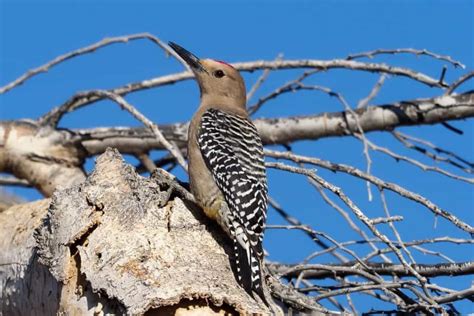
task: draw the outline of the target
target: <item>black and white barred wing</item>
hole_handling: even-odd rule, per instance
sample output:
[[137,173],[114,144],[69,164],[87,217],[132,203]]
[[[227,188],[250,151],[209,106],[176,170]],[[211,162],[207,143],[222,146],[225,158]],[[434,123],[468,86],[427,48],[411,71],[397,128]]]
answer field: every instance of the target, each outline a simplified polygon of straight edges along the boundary
[[[246,258],[252,283],[260,277],[260,271],[254,271],[260,268],[255,266],[255,260],[261,261],[263,255],[262,242],[265,225],[267,200],[267,187],[262,144],[256,128],[248,119],[213,109],[209,109],[202,116],[198,140],[201,152],[205,162],[210,170],[217,185],[222,192],[230,210],[229,221],[232,225],[230,229],[233,239],[245,250]],[[245,271],[242,271],[242,278],[244,278]],[[241,257],[236,260],[245,260]]]

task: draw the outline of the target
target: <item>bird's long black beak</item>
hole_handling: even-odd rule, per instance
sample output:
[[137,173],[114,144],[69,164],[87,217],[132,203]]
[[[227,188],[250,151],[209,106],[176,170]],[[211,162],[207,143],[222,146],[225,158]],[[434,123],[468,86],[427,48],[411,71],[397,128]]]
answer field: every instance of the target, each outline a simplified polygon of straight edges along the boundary
[[173,42],[168,42],[169,46],[190,66],[192,70],[196,71],[200,71],[204,70],[199,58],[193,54],[182,47]]

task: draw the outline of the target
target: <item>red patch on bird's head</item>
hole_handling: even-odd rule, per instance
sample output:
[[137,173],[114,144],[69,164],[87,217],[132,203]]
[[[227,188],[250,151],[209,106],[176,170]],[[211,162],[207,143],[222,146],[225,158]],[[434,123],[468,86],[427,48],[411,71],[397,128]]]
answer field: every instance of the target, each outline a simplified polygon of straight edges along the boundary
[[214,60],[217,62],[225,65],[230,67],[231,68],[235,69],[233,66],[223,61],[219,60]]

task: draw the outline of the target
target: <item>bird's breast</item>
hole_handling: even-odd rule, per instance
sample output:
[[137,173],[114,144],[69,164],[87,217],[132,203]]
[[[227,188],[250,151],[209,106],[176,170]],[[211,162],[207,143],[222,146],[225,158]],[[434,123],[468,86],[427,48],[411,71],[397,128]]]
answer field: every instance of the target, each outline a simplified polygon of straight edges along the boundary
[[197,203],[203,210],[208,217],[215,220],[219,215],[219,211],[224,198],[220,190],[215,183],[215,182],[211,173],[207,167],[202,156],[197,140],[197,136],[200,117],[193,117],[188,133],[188,142],[189,178],[191,191],[195,198]]

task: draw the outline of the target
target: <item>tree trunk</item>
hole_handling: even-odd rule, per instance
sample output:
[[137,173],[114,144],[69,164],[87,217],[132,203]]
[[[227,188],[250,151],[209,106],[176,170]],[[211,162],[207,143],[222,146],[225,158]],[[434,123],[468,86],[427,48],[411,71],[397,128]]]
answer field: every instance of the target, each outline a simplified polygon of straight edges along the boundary
[[105,313],[138,315],[149,314],[181,315],[190,314],[196,315],[269,313],[267,309],[251,298],[236,282],[227,254],[230,246],[217,227],[207,221],[193,205],[177,196],[169,180],[156,175],[149,179],[139,176],[130,165],[125,164],[118,152],[109,149],[97,159],[96,169],[84,182],[56,192],[52,198],[31,203],[14,206],[0,213],[0,299],[4,315],[24,315],[33,312],[38,315],[52,315],[59,312],[69,315],[97,315]]

